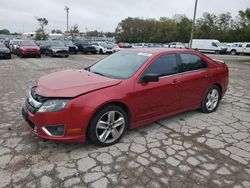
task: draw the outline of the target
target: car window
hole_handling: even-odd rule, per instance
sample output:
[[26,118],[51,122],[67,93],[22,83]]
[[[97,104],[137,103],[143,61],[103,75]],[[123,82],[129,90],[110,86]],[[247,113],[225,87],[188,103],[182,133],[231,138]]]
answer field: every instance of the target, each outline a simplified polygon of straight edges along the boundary
[[242,47],[242,44],[237,45],[240,47]]
[[183,72],[195,70],[206,68],[207,66],[206,62],[201,58],[199,56],[192,54],[180,54],[181,66],[181,72]]
[[178,72],[176,56],[175,54],[171,54],[169,55],[164,55],[156,59],[147,69],[144,73],[144,75],[149,73],[153,73],[158,75],[160,76],[164,76],[174,74]]
[[212,46],[217,47],[218,47],[216,43],[215,44],[213,41]]
[[247,43],[246,48],[250,48],[250,44],[248,44]]

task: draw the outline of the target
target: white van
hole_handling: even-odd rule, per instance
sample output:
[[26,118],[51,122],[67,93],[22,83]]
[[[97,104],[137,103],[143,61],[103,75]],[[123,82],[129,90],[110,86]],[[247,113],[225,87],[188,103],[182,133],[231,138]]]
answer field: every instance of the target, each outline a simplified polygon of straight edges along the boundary
[[224,46],[219,42],[221,41],[210,39],[193,39],[192,42],[192,47],[190,48],[201,51],[202,52],[214,53],[219,54],[226,53],[227,49],[228,48]]

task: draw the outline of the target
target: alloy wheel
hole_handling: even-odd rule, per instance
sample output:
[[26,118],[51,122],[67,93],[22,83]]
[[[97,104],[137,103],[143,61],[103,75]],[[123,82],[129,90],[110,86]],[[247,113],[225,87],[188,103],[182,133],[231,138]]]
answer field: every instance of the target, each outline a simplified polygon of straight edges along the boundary
[[206,101],[206,108],[210,111],[214,110],[216,108],[219,101],[219,93],[217,89],[213,89],[208,93]]
[[113,111],[109,111],[102,115],[100,119],[98,121],[96,127],[96,135],[99,141],[106,144],[111,143],[117,140],[122,134],[124,130],[125,126],[125,120],[124,116],[120,112],[112,110]]

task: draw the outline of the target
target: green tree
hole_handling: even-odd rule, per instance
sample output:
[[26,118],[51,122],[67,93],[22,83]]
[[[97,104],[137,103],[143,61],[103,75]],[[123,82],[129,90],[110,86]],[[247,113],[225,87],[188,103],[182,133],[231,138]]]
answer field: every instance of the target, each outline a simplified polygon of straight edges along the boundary
[[74,24],[70,29],[70,33],[72,34],[77,33],[79,33],[78,25],[76,24]]
[[48,37],[47,36],[45,32],[45,26],[48,25],[48,20],[45,18],[36,18],[37,21],[40,27],[40,29],[39,27],[36,31],[36,39],[39,40],[44,40]]
[[10,34],[10,31],[7,29],[1,29],[0,32],[0,34]]
[[96,30],[92,31],[89,31],[85,34],[89,37],[98,37],[99,36],[99,32]]
[[58,29],[55,29],[51,30],[51,33],[54,34],[60,34],[64,33],[60,30]]

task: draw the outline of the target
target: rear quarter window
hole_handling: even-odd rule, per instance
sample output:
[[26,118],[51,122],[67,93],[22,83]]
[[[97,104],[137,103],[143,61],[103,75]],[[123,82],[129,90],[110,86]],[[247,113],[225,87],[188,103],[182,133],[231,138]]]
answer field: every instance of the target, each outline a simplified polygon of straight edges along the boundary
[[184,72],[196,70],[203,69],[207,67],[207,63],[200,57],[194,54],[180,54],[180,58],[181,64],[180,63],[181,71],[182,72]]

